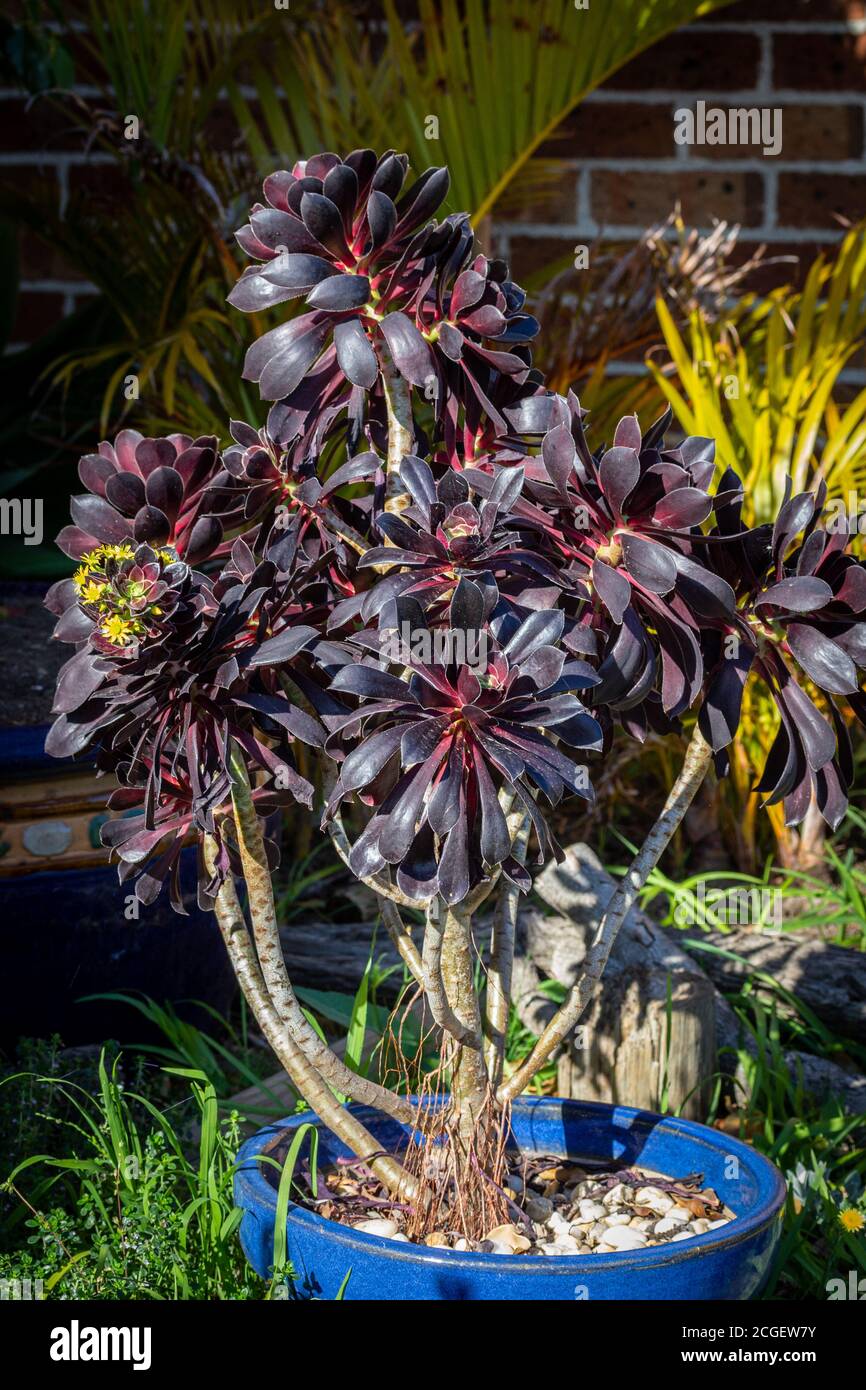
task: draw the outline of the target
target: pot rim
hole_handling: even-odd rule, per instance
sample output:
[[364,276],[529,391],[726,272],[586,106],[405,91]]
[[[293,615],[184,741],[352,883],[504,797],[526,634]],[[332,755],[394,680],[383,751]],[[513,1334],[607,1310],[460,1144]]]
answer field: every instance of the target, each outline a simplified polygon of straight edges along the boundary
[[[781,1173],[768,1159],[741,1141],[702,1124],[633,1107],[544,1096],[520,1096],[511,1109],[531,1110],[565,1104],[590,1113],[607,1113],[613,1121],[628,1120],[645,1130],[659,1126],[707,1148],[723,1149],[725,1155],[736,1157],[753,1175],[758,1190],[747,1215],[737,1215],[716,1234],[711,1230],[692,1238],[635,1251],[554,1256],[504,1256],[492,1253],[464,1251],[401,1242],[346,1226],[290,1200],[286,1224],[317,1233],[349,1251],[369,1252],[401,1262],[421,1260],[431,1264],[458,1264],[463,1269],[507,1269],[516,1273],[571,1273],[612,1268],[646,1270],[661,1264],[681,1263],[707,1253],[732,1248],[758,1234],[778,1219],[788,1191]],[[308,1110],[260,1129],[243,1144],[236,1159],[235,1203],[246,1211],[264,1208],[274,1217],[276,1213],[277,1191],[266,1179],[257,1159],[270,1137],[308,1122],[327,1129],[316,1114]],[[360,1114],[380,1114],[369,1107],[354,1105],[347,1107]]]

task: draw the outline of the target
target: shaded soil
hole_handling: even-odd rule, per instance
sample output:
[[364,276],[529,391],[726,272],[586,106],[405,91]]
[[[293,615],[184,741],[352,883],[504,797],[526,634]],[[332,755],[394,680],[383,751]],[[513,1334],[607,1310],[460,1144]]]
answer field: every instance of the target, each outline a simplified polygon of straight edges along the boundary
[[57,619],[43,607],[45,585],[5,583],[0,586],[0,726],[22,727],[50,722],[55,682],[58,670],[73,652],[69,645],[51,640],[51,634]]

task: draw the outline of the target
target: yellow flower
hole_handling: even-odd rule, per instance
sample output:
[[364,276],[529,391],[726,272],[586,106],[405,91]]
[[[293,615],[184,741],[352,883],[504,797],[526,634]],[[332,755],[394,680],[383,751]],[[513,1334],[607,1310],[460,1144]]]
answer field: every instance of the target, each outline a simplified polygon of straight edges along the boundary
[[101,583],[91,580],[80,589],[80,601],[85,604],[92,604],[97,603],[102,595],[103,587]]
[[132,634],[132,624],[118,615],[113,615],[101,626],[101,632],[112,644],[120,646],[126,645],[127,640]]
[[863,1230],[866,1225],[866,1217],[858,1210],[852,1208],[841,1211],[838,1218],[841,1225],[848,1232],[859,1232]]

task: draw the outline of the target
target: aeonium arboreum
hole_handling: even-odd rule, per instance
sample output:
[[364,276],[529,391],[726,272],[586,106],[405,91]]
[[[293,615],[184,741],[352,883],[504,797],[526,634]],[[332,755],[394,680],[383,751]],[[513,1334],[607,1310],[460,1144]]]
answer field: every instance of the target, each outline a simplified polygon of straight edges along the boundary
[[750,675],[762,682],[779,712],[779,726],[756,790],[765,796],[767,805],[783,802],[786,824],[800,824],[813,802],[833,830],[845,816],[854,769],[846,706],[860,723],[866,723],[866,709],[858,671],[866,667],[866,567],[851,549],[857,540],[845,527],[830,532],[820,525],[827,489],[786,497],[774,524],[750,530],[741,523],[742,486],[732,472],[725,481],[725,505],[717,508],[719,527],[707,540],[708,560],[731,582],[738,599],[735,613],[705,634],[709,679],[699,721],[723,771],[727,763],[726,750],[738,728],[745,684]]
[[[601,730],[573,692],[593,684],[594,676],[584,663],[568,662],[559,645],[564,616],[556,611],[528,615],[502,647],[484,632],[483,661],[429,665],[413,657],[418,644],[410,638],[406,668],[401,676],[368,663],[346,663],[334,679],[331,690],[358,698],[358,709],[338,724],[326,747],[340,755],[348,738],[361,737],[345,756],[325,816],[333,816],[343,798],[357,793],[374,811],[350,853],[350,867],[363,880],[393,868],[398,886],[407,897],[428,902],[438,894],[448,906],[462,902],[473,888],[499,870],[524,890],[530,886],[529,874],[513,855],[507,814],[513,809],[530,817],[537,835],[539,860],[561,852],[542,815],[539,800],[555,806],[566,791],[589,798],[591,789],[587,767],[574,761],[573,750],[598,748]],[[452,607],[461,607],[461,593]]]
[[[263,429],[235,422],[224,455],[213,440],[123,434],[81,464],[85,489],[61,542],[79,568],[50,592],[58,636],[76,649],[61,673],[49,750],[62,756],[88,749],[118,781],[105,838],[149,902],[167,877],[178,900],[178,863],[187,837],[199,844],[202,901],[211,903],[249,1007],[300,1096],[416,1217],[476,1237],[509,1216],[504,1171],[508,1105],[555,1055],[590,1002],[623,921],[702,783],[715,752],[720,773],[739,720],[738,692],[750,667],[770,683],[783,725],[761,786],[798,815],[812,797],[835,824],[850,774],[844,701],[862,715],[864,569],[840,540],[816,524],[821,499],[786,501],[774,531],[741,527],[733,474],[716,482],[712,440],[666,441],[669,416],[642,432],[634,416],[621,421],[609,448],[594,439],[577,399],[547,392],[528,350],[537,327],[504,263],[480,254],[463,213],[432,221],[448,188],[444,170],[408,183],[406,157],[359,150],[343,158],[327,152],[271,176],[238,241],[254,261],[230,295],[234,307],[286,316],[250,347],[244,372],[274,404]],[[340,1060],[305,1018],[282,955],[266,817],[285,795],[307,802],[330,780],[322,816],[338,852],[371,891],[440,1046],[431,1088],[450,1087],[445,1109],[418,1105]],[[526,1058],[508,1067],[505,1058],[520,891],[529,888],[531,865],[559,852],[548,819],[569,795],[591,795],[587,764],[603,759],[614,718],[634,737],[691,729],[689,746],[666,803],[600,919],[578,976]],[[424,1143],[384,1154],[359,1115],[337,1095],[372,1105],[418,1129]],[[490,898],[494,927],[488,948],[474,918]],[[740,640],[739,666],[726,641]]]

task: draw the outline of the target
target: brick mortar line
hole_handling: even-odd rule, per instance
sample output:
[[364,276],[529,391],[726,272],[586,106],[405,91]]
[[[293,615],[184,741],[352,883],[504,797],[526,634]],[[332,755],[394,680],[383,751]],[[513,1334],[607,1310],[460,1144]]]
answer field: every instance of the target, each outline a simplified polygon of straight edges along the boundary
[[866,158],[785,160],[778,157],[763,157],[756,155],[737,159],[733,157],[712,159],[696,156],[686,158],[674,154],[655,158],[632,156],[613,157],[595,156],[570,157],[559,162],[571,172],[608,171],[626,173],[672,173],[681,175],[686,172],[730,172],[784,173],[862,175],[866,172]]
[[632,104],[672,106],[677,103],[694,104],[699,100],[723,106],[754,104],[757,97],[764,95],[782,105],[866,105],[866,95],[862,90],[844,89],[831,92],[807,89],[771,88],[765,93],[757,86],[731,91],[700,89],[681,89],[674,91],[656,88],[645,88],[633,91],[599,88],[587,94],[578,105]]
[[779,34],[793,33],[800,34],[822,33],[846,36],[857,36],[866,32],[866,18],[860,19],[828,21],[769,20],[765,21],[745,20],[719,20],[711,19],[701,24],[689,24],[683,29],[691,34],[699,34],[711,30],[715,32],[750,33],[757,35],[762,33]]
[[37,279],[27,280],[22,279],[19,286],[20,292],[35,293],[61,293],[74,296],[81,294],[87,295],[100,293],[99,287],[91,282],[85,281],[54,280],[49,277],[42,277]]
[[115,159],[112,155],[54,151],[50,152],[34,149],[0,153],[0,165],[11,167],[18,165],[41,165],[57,169],[73,167],[102,166],[115,163]]
[[[41,95],[48,95],[44,93],[31,93],[22,88],[0,86],[0,100],[15,100],[28,102],[35,106]],[[73,95],[82,97],[93,98],[107,95],[102,88],[86,84],[76,84],[69,88],[64,89],[64,95]]]
[[776,228],[778,224],[778,205],[779,171],[775,167],[766,169],[764,173],[764,198],[763,202],[764,212],[763,225],[769,228]]
[[[613,240],[637,240],[646,233],[646,226],[635,224],[606,224],[594,221],[583,224],[524,224],[507,221],[495,224],[498,232],[510,239],[517,236],[532,240],[581,238]],[[797,244],[803,242],[836,243],[844,234],[845,228],[834,229],[799,228],[789,225],[777,227],[746,227],[736,223],[736,219],[716,219],[729,221],[729,225],[739,225],[738,241],[747,241]],[[700,230],[712,229],[711,221],[698,221],[692,224]]]

